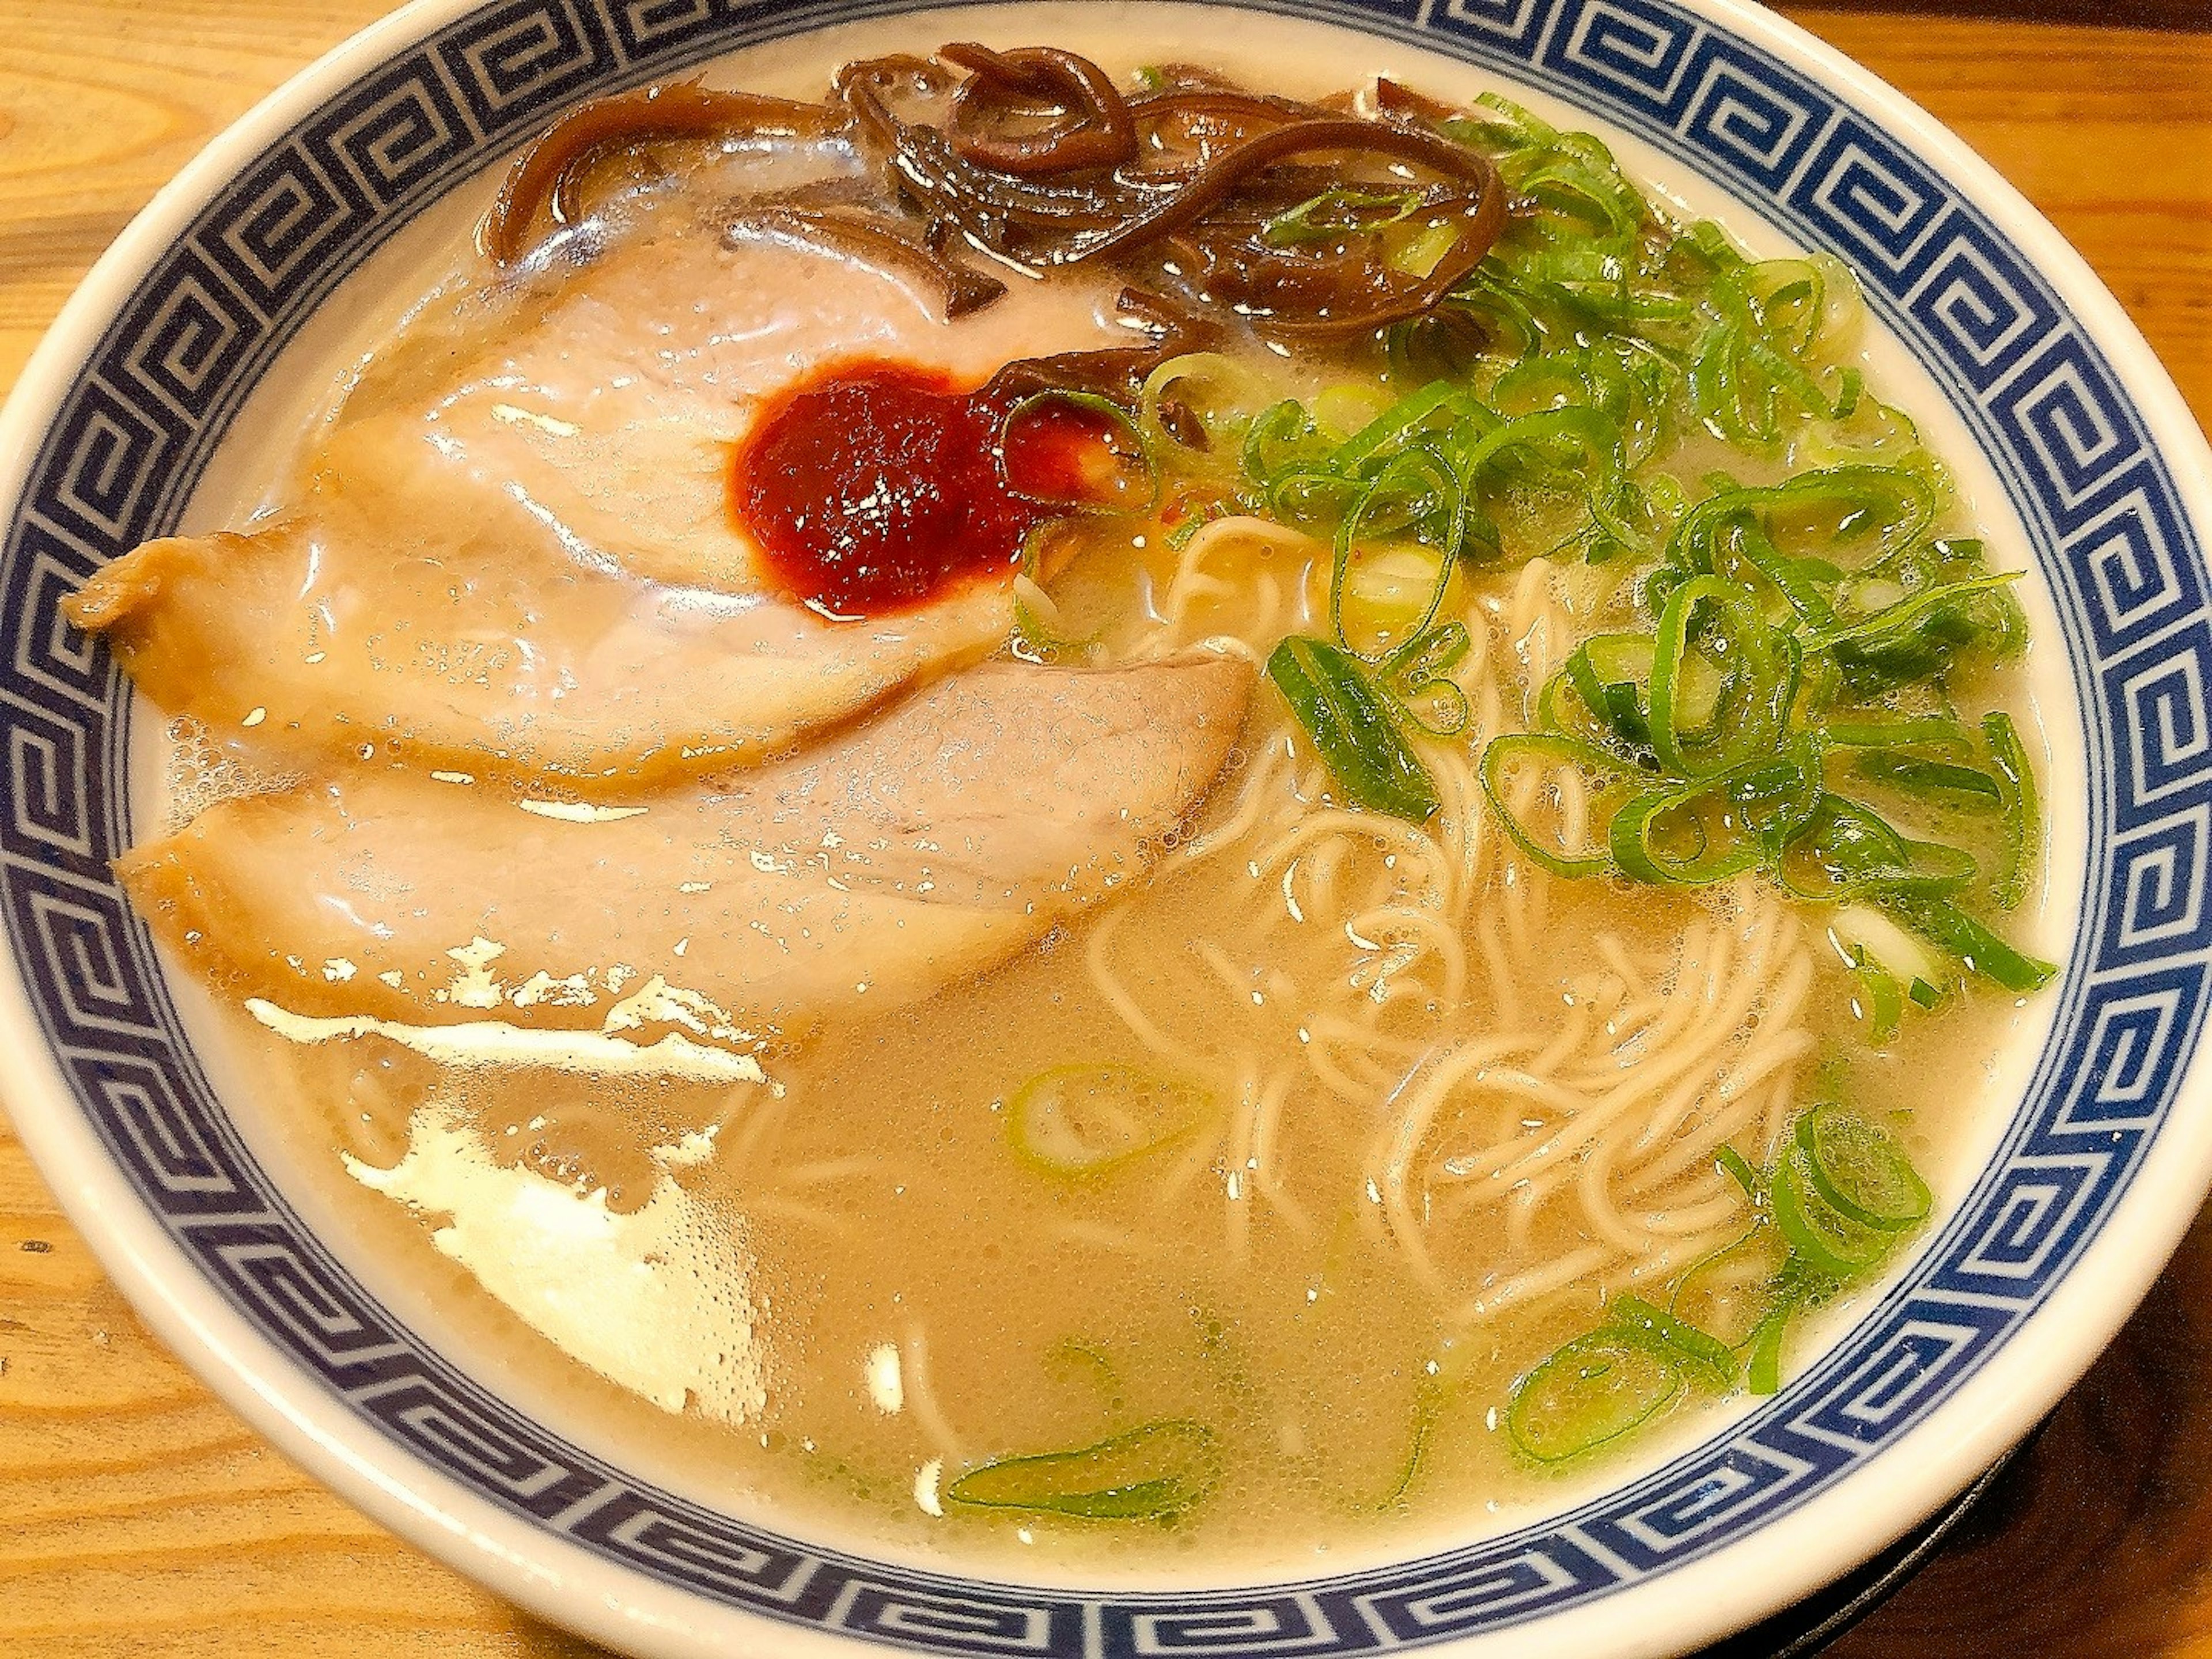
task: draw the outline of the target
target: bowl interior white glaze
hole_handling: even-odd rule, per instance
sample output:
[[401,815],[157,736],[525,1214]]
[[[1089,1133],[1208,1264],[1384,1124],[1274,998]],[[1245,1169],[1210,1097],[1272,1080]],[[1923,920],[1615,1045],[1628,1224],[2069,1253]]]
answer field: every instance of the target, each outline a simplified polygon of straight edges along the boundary
[[146,940],[104,870],[132,822],[128,695],[106,659],[59,626],[52,605],[94,563],[149,534],[230,520],[265,478],[268,435],[292,432],[327,389],[334,342],[472,213],[498,161],[566,102],[684,69],[767,35],[725,79],[803,86],[866,43],[1066,34],[1044,8],[721,7],[545,2],[414,7],[318,64],[231,132],[157,201],[86,283],[9,405],[13,515],[5,553],[10,832],[1,875],[16,975],[0,1018],[20,1062],[8,1085],[32,1149],[110,1268],[162,1334],[281,1443],[368,1510],[541,1612],[624,1646],[679,1653],[750,1638],[833,1644],[828,1630],[945,1651],[1334,1652],[1438,1640],[1668,1652],[1749,1620],[1880,1547],[1962,1485],[2069,1384],[2133,1304],[2195,1210],[2212,1165],[2212,1126],[2191,1109],[2206,935],[2203,901],[2211,761],[2204,445],[2142,343],[2055,233],[1924,115],[1765,14],[1626,0],[1468,0],[1446,5],[1081,6],[1075,32],[1267,70],[1348,25],[1358,70],[1469,92],[1485,83],[1620,138],[1626,160],[1762,247],[1827,246],[1863,272],[1888,337],[1877,371],[1916,408],[1936,409],[1978,512],[2043,573],[2038,629],[2065,648],[2040,696],[2054,745],[2051,946],[2075,945],[2043,1042],[2009,1057],[1999,1089],[2021,1108],[1990,1127],[1955,1213],[1894,1284],[1855,1305],[1834,1348],[1781,1395],[1542,1519],[1471,1527],[1418,1561],[1342,1560],[1294,1585],[1024,1587],[784,1540],[763,1516],[719,1513],[681,1470],[636,1468],[541,1403],[487,1388],[428,1301],[331,1235],[278,1151],[226,1113]]

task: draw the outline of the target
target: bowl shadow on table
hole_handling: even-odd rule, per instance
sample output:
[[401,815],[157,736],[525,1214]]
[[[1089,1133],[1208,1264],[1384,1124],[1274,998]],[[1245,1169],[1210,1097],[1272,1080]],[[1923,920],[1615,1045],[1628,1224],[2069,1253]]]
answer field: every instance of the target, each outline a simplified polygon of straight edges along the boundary
[[1827,1659],[1956,1659],[1973,1656],[2051,1654],[2074,1659],[2137,1659],[2195,1650],[2212,1623],[2212,1210],[2199,1216],[2174,1260],[2113,1345],[1994,1481],[1927,1564],[1887,1601],[1826,1650]]
[[1898,14],[1907,27],[1917,15],[1942,15],[1978,20],[2102,26],[2186,32],[2212,32],[2212,7],[2203,0],[1784,0],[1776,8],[1787,15],[1820,10]]
[[[1792,1639],[1852,1599],[1845,1593],[1796,1625],[1778,1619],[1761,1651],[1839,1659],[1982,1659],[1993,1655],[2065,1655],[2067,1659],[2138,1659],[2179,1651],[2212,1626],[2212,1210],[2199,1216],[2174,1260],[2112,1346],[1926,1554],[1894,1591],[1825,1648]],[[532,1659],[591,1659],[604,1649],[539,1626],[524,1638]]]

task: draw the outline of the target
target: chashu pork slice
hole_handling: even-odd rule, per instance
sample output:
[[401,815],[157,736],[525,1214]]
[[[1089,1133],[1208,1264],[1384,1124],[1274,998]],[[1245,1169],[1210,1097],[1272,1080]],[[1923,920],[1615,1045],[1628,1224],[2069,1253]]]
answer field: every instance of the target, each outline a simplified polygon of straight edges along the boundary
[[939,682],[838,740],[744,775],[727,793],[671,792],[637,807],[556,807],[488,786],[445,785],[395,770],[356,770],[339,781],[217,804],[179,833],[131,850],[118,865],[128,889],[165,939],[226,991],[304,1018],[370,1018],[420,1027],[472,1021],[604,1030],[617,1004],[652,986],[655,1007],[703,1010],[715,1032],[798,1036],[825,1013],[895,1008],[1004,961],[1087,906],[1143,878],[1160,838],[1188,819],[1223,767],[1245,719],[1252,672],[1240,659],[1205,656],[1081,672],[996,662]]
[[1077,281],[1020,284],[996,304],[947,322],[941,296],[902,276],[808,246],[722,233],[715,216],[671,205],[623,242],[509,286],[433,304],[369,366],[276,511],[238,532],[153,541],[102,570],[69,604],[72,621],[104,635],[143,692],[167,713],[198,717],[215,739],[291,768],[371,745],[416,764],[613,793],[769,757],[924,676],[982,657],[1007,637],[1012,571],[958,586],[911,610],[863,621],[836,621],[780,590],[730,509],[733,451],[776,398],[813,371],[852,362],[896,361],[975,386],[1015,357],[1127,342],[1104,290]]

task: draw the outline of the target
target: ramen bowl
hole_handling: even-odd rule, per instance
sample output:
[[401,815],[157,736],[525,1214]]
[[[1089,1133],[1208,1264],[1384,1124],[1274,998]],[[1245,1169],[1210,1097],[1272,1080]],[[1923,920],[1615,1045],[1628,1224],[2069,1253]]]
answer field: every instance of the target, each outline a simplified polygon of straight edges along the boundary
[[[1656,0],[1306,0],[1306,3],[927,7],[881,0],[753,4],[611,0],[424,0],[314,64],[231,130],[156,199],[89,276],[27,371],[5,416],[4,693],[5,1088],[25,1140],[79,1228],[152,1327],[282,1449],[382,1522],[544,1617],[641,1654],[848,1650],[865,1644],[951,1654],[1330,1654],[1433,1645],[1466,1653],[1679,1654],[1753,1622],[1876,1553],[1969,1484],[2077,1379],[2149,1285],[2212,1182],[2212,1131],[2199,1049],[2212,927],[2203,900],[2212,842],[2212,458],[2170,382],[2108,294],[2021,197],[1921,111],[1798,31],[1753,7]],[[1324,57],[1340,82],[1384,72],[1447,92],[1491,87],[1617,143],[1631,171],[1765,246],[1832,252],[1859,274],[1893,378],[1913,389],[1980,514],[2033,570],[2052,815],[2048,929],[2063,969],[1993,1079],[1998,1096],[1941,1219],[1886,1283],[1856,1298],[1779,1395],[1698,1421],[1695,1436],[1559,1489],[1559,1498],[1392,1553],[1324,1557],[1295,1581],[1201,1564],[1167,1575],[1035,1582],[864,1551],[708,1503],[611,1437],[538,1410],[366,1261],[231,1108],[236,1098],[108,868],[149,812],[149,719],[106,653],[63,622],[58,603],[96,568],[149,538],[222,521],[267,434],[291,429],[328,390],[331,343],[398,290],[424,249],[465,234],[514,150],[571,104],[708,67],[739,83],[753,68],[959,38],[1051,39],[1079,21],[1087,38],[1116,31],[1177,57]]]

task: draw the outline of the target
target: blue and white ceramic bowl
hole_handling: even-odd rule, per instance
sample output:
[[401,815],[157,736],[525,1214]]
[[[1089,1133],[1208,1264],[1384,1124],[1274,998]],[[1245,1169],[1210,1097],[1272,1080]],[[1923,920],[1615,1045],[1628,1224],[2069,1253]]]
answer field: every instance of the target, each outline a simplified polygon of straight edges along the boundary
[[2133,1307],[2197,1209],[2212,1172],[2212,1112],[2200,1049],[2212,951],[2212,457],[2165,374],[2084,264],[2018,195],[1920,110],[1782,21],[1728,0],[1262,0],[1246,4],[1081,4],[1082,25],[1245,62],[1294,36],[1352,78],[1382,70],[1446,91],[1487,85],[1619,138],[1632,166],[1765,243],[1832,250],[1860,272],[1909,401],[1934,410],[1981,512],[2041,574],[2054,763],[2053,909],[2079,921],[2039,1046],[2007,1064],[2015,1109],[1987,1126],[1979,1168],[1946,1225],[1785,1391],[1664,1463],[1518,1530],[1300,1583],[1051,1586],[977,1582],[854,1555],[717,1513],[625,1471],[620,1448],[581,1443],[526,1416],[380,1302],[240,1133],[181,1024],[146,934],[107,870],[132,835],[131,695],[106,654],[61,621],[58,603],[104,560],[216,511],[248,432],[314,393],[292,367],[380,287],[428,225],[466,224],[507,155],[566,105],[744,52],[789,62],[795,38],[836,27],[846,41],[1051,34],[1030,8],[924,9],[893,0],[422,0],[312,67],[224,136],[160,197],[98,266],[32,363],[3,419],[0,876],[6,933],[0,1067],[21,1133],[74,1218],[147,1319],[258,1428],[371,1514],[520,1603],[642,1653],[849,1651],[852,1640],[949,1654],[1315,1656],[1449,1644],[1462,1653],[1676,1653],[1753,1620],[1867,1557],[1962,1487],[2056,1401]]

